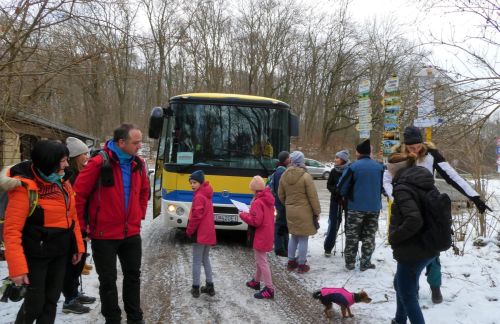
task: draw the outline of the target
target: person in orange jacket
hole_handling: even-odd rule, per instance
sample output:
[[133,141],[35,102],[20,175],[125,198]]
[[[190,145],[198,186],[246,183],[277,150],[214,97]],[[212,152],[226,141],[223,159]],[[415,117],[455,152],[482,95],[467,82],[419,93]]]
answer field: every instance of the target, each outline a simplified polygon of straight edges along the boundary
[[10,280],[17,285],[27,285],[25,299],[17,315],[16,323],[53,323],[55,320],[57,304],[61,293],[66,266],[66,261],[72,254],[72,262],[75,264],[79,262],[85,250],[77,217],[74,193],[70,184],[65,178],[64,170],[68,165],[69,150],[62,144],[56,141],[42,140],[36,143],[31,153],[31,161],[22,162],[10,168],[7,173],[8,177],[18,180],[18,186],[8,192],[8,203],[6,209],[4,233],[6,258],[8,266]]

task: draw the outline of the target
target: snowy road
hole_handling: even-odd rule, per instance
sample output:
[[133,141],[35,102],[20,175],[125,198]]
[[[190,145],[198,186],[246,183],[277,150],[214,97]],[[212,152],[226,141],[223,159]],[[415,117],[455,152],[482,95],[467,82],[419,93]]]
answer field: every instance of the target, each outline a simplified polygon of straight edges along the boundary
[[[253,251],[242,243],[244,234],[239,232],[218,232],[218,245],[211,250],[211,262],[213,267],[216,296],[212,297],[203,294],[199,299],[192,298],[190,292],[191,282],[191,245],[178,230],[165,228],[158,219],[146,225],[143,231],[144,248],[143,265],[143,291],[142,300],[146,318],[153,323],[240,323],[244,322],[257,323],[324,323],[323,307],[311,297],[311,287],[306,287],[301,277],[311,274],[300,275],[286,271],[286,259],[270,254],[270,260],[276,292],[274,301],[256,300],[253,296],[254,291],[245,286],[245,282],[251,278],[255,268],[254,264]],[[324,189],[325,181],[317,181],[323,206],[323,210],[327,210],[328,195]],[[353,319],[348,323],[362,323]],[[358,312],[354,311],[359,321]]]

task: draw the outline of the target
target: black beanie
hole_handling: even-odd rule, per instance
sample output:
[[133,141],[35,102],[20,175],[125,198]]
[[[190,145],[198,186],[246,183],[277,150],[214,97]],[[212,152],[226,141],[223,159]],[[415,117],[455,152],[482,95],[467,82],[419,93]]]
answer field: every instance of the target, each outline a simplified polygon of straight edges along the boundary
[[69,157],[69,151],[67,147],[63,144],[56,141],[48,140],[39,140],[34,146],[31,152],[31,159],[35,168],[40,170],[45,176],[49,176],[51,174],[55,172],[59,169],[60,161],[65,157]]
[[280,163],[284,163],[286,160],[287,159],[289,158],[290,154],[288,151],[283,151],[278,154],[278,159]]
[[202,170],[198,170],[196,171],[195,171],[190,175],[189,180],[194,180],[201,184],[204,182],[204,172]]
[[371,140],[367,139],[365,140],[356,146],[356,150],[359,154],[364,155],[370,155],[371,153],[370,141]]
[[420,129],[414,126],[409,126],[404,129],[404,144],[409,145],[415,144],[424,142],[423,141],[422,134],[421,135]]

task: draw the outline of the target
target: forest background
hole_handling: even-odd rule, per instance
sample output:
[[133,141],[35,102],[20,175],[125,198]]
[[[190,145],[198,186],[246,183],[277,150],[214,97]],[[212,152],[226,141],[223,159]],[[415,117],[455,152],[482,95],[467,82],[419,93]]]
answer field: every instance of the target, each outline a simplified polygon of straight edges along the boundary
[[[458,15],[457,24],[469,24],[468,34],[458,37],[451,32],[446,36],[439,32],[418,37],[405,33],[403,17],[386,16],[382,19],[355,20],[350,1],[323,1],[319,10],[317,5],[294,0],[203,0],[197,1],[175,0],[0,0],[0,116],[3,128],[15,131],[7,126],[9,113],[21,111],[61,123],[103,139],[121,122],[133,121],[146,130],[149,113],[153,106],[166,106],[170,96],[190,92],[221,92],[250,94],[276,98],[289,103],[300,119],[300,136],[294,140],[294,145],[305,150],[307,155],[325,161],[332,160],[335,152],[343,148],[353,148],[360,138],[355,128],[358,86],[361,79],[370,79],[373,129],[370,136],[375,147],[380,147],[383,130],[383,87],[389,77],[398,74],[402,101],[401,128],[411,124],[416,116],[418,95],[418,74],[424,66],[434,66],[440,73],[434,88],[437,113],[445,122],[434,130],[433,140],[452,164],[480,178],[496,171],[495,138],[500,135],[499,106],[500,77],[497,59],[500,48],[499,5],[497,1],[461,0],[415,2],[423,15],[438,11],[445,15]],[[462,65],[438,66],[432,51],[438,46],[449,47]]]

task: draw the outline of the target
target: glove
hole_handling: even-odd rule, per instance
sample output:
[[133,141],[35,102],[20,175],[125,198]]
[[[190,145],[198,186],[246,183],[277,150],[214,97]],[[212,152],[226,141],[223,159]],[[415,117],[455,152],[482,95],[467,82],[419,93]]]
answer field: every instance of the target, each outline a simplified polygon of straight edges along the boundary
[[313,217],[313,223],[317,231],[320,227],[319,220],[319,216],[315,215]]
[[472,201],[476,206],[478,210],[482,215],[486,210],[487,208],[490,212],[491,211],[493,210],[489,207],[483,202],[479,196],[472,197]]

